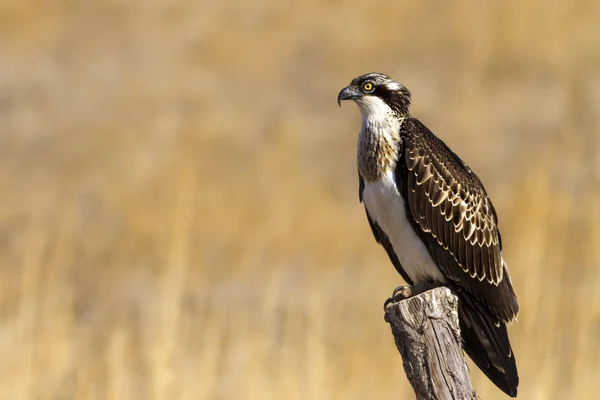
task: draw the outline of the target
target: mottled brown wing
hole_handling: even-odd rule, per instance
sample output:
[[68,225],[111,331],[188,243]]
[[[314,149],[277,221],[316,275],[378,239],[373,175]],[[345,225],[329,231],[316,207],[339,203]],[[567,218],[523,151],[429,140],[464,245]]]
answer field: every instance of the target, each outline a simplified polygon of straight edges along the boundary
[[444,275],[461,290],[471,293],[496,317],[505,322],[511,321],[518,313],[519,307],[507,267],[501,256],[502,242],[497,226],[498,220],[495,210],[480,180],[472,170],[421,122],[409,117],[401,126],[401,143],[395,172],[397,186],[405,202],[407,217],[416,234],[421,238],[433,259]]
[[448,149],[446,145],[417,120],[409,121],[403,136],[403,154],[406,170],[406,199],[412,215],[422,231],[431,235],[443,249],[450,253],[460,268],[472,278],[498,286],[503,279],[504,269],[501,254],[501,243],[497,225],[497,218],[492,204],[480,180],[461,159]]

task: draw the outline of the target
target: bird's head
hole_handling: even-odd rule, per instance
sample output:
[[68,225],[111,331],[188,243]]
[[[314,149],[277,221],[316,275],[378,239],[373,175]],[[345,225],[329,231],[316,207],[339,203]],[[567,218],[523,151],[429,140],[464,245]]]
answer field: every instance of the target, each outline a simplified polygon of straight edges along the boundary
[[343,100],[352,100],[356,102],[360,109],[363,116],[367,117],[375,113],[379,113],[390,110],[400,116],[407,116],[409,113],[409,108],[411,101],[411,95],[408,89],[388,76],[380,73],[369,73],[353,79],[350,85],[341,90],[337,99],[340,106]]

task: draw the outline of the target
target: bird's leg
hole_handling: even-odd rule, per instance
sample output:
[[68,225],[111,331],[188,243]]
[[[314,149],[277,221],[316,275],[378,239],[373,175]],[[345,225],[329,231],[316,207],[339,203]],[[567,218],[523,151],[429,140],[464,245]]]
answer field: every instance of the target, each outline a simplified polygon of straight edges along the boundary
[[413,286],[398,286],[398,287],[394,289],[392,296],[393,299],[398,299],[394,301],[398,301],[412,297],[413,293],[413,288],[416,288]]
[[394,289],[392,296],[385,301],[383,307],[386,312],[388,307],[388,306],[393,303],[406,299],[412,296],[412,287],[408,286],[399,286]]
[[384,310],[387,316],[387,308],[393,303],[398,302],[432,289],[442,286],[441,284],[436,282],[430,281],[426,281],[420,283],[413,286],[399,286],[395,288],[391,297],[387,299],[384,303]]

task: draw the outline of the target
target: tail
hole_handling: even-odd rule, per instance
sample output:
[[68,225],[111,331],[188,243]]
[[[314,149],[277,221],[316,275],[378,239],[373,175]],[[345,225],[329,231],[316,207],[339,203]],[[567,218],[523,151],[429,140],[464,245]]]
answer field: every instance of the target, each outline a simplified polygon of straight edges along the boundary
[[459,296],[459,318],[464,350],[475,363],[495,385],[511,397],[516,397],[519,380],[515,357],[510,344],[505,323],[493,316],[487,309],[468,293],[462,292]]

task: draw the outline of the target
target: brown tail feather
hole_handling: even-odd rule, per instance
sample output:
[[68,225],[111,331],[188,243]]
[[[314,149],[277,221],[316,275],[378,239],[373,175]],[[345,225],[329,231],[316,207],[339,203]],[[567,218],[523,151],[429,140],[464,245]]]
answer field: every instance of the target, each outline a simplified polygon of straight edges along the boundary
[[462,292],[459,296],[459,318],[464,350],[475,363],[495,385],[511,397],[516,397],[519,380],[515,357],[510,344],[505,323],[492,316],[472,295]]

